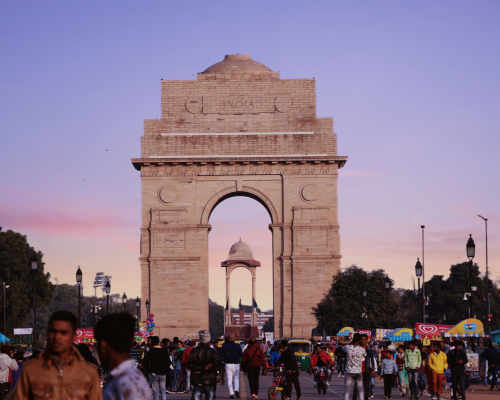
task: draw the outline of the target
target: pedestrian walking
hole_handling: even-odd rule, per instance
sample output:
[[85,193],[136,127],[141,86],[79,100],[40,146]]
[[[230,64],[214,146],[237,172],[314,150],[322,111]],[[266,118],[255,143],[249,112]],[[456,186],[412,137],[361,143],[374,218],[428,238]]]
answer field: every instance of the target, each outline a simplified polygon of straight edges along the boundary
[[405,367],[405,347],[402,345],[398,346],[398,351],[396,355],[396,359],[395,359],[398,369],[398,377],[400,389],[400,392],[403,397],[410,396],[409,379],[408,372]]
[[191,393],[190,377],[191,371],[187,366],[189,357],[191,352],[194,348],[196,343],[192,340],[191,339],[188,343],[188,347],[182,352],[181,364],[183,368],[183,372],[185,375],[185,380],[186,384],[185,388],[187,393]]
[[291,398],[292,388],[292,383],[295,388],[297,400],[300,400],[301,396],[301,389],[299,379],[299,373],[296,358],[293,350],[286,339],[281,342],[282,353],[279,362],[283,364],[285,369],[286,379],[285,393],[284,400],[288,400]]
[[397,364],[393,358],[393,353],[389,350],[385,351],[386,358],[382,360],[381,365],[380,374],[383,379],[384,383],[384,399],[391,399],[392,392],[393,378],[397,376],[398,370]]
[[437,343],[434,347],[434,352],[430,355],[429,360],[429,365],[432,372],[433,388],[433,394],[432,399],[437,399],[439,400],[442,392],[442,384],[443,380],[444,372],[448,367],[447,362],[447,357],[445,353],[441,351],[441,345]]
[[[361,338],[360,343],[361,347],[366,350],[366,356],[362,363],[362,376],[364,392],[363,394],[364,400],[368,400],[369,398],[373,397],[373,391],[371,387],[371,380],[377,370],[377,364],[372,348],[368,344],[368,336],[365,334],[361,334]],[[353,398],[355,399],[358,397],[358,393],[357,386],[354,386]]]
[[[500,365],[500,352],[494,348],[492,343],[489,343],[488,348],[481,353],[479,357],[488,361],[488,367],[487,376],[493,376],[495,371]],[[495,379],[491,382],[490,390],[493,390],[497,380],[497,375],[495,375]]]
[[200,344],[191,351],[188,359],[187,368],[192,371],[190,384],[193,386],[193,392],[192,396],[193,400],[201,400],[203,395],[205,395],[205,400],[213,400],[217,381],[216,383],[218,360],[218,356],[217,351],[210,346],[211,337],[209,332],[206,330],[201,330],[199,333]]
[[241,347],[235,343],[235,334],[230,334],[227,339],[227,340],[222,346],[222,353],[224,358],[225,364],[226,380],[230,396],[229,395],[229,399],[240,398],[239,387],[240,364],[240,360],[243,354]]
[[252,337],[249,342],[249,344],[246,349],[243,353],[242,360],[242,365],[248,363],[248,367],[246,371],[248,377],[250,392],[251,393],[250,398],[258,398],[260,369],[265,363],[264,353],[257,343],[256,339]]
[[109,314],[104,317],[98,322],[94,332],[96,340],[98,341],[98,351],[101,362],[110,370],[109,374],[112,378],[106,385],[103,396],[103,400],[147,400],[151,399],[149,386],[143,375],[136,367],[136,361],[130,357],[130,347],[132,343],[134,335],[136,321],[130,314],[123,312],[121,313]]
[[353,385],[356,385],[358,391],[357,400],[364,400],[364,389],[362,373],[362,363],[367,355],[366,350],[361,345],[361,335],[358,333],[354,333],[351,344],[343,346],[343,350],[346,354],[345,386],[344,400],[349,400]]
[[[66,400],[72,396],[76,398],[98,400],[102,398],[99,378],[96,367],[86,362],[73,345],[76,340],[77,319],[75,315],[68,311],[61,310],[55,312],[49,319],[47,331],[47,347],[35,358],[24,364],[14,392],[13,400],[29,400],[39,398],[49,398],[53,400]],[[127,355],[130,344],[127,342]]]
[[409,348],[405,350],[404,355],[404,365],[408,374],[408,379],[411,399],[419,399],[420,390],[418,380],[419,382],[419,369],[422,363],[422,356],[420,351],[417,347],[415,342],[412,340],[409,344]]
[[167,375],[170,365],[170,358],[168,354],[159,344],[159,336],[152,336],[152,343],[153,347],[149,350],[144,363],[146,369],[151,376],[151,382],[154,400],[159,400],[160,392],[162,400],[166,400],[166,389]]
[[337,348],[335,350],[334,354],[337,367],[338,377],[343,377],[345,373],[346,358],[346,354],[341,345],[339,344]]
[[[462,341],[454,341],[452,344],[455,348],[449,351],[447,355],[447,361],[451,374],[451,382],[453,399],[456,400],[460,397],[465,400],[465,366],[468,362],[466,353],[462,349]],[[460,393],[459,390],[459,385],[460,387]]]
[[427,381],[428,391],[432,398],[434,398],[434,376],[432,370],[430,366],[430,357],[433,352],[434,352],[435,347],[432,343],[428,348],[427,353],[427,358],[425,364],[425,374],[427,378]]
[[15,359],[11,358],[11,349],[9,345],[3,344],[0,349],[0,400],[11,400],[12,398],[14,382],[12,376],[12,372],[18,371],[19,367]]

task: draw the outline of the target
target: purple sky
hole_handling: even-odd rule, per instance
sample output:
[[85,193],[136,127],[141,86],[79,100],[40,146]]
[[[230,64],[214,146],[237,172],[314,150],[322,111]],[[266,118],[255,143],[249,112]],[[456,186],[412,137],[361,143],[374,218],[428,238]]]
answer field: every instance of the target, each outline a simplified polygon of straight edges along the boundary
[[[0,5],[0,161],[3,173],[0,179],[0,226],[27,234],[30,243],[44,252],[48,271],[61,282],[74,283],[77,266],[82,266],[86,294],[90,294],[94,273],[101,270],[112,276],[112,291],[139,296],[139,275],[140,179],[129,160],[139,155],[144,119],[160,117],[160,79],[196,79],[193,75],[232,53],[251,54],[254,59],[281,73],[281,78],[316,78],[318,117],[333,117],[341,155],[349,156],[339,184],[342,266],[354,263],[366,269],[385,268],[400,287],[410,287],[416,259],[421,253],[421,223],[426,225],[426,274],[447,274],[450,264],[465,260],[465,244],[471,232],[477,244],[477,263],[485,270],[484,222],[476,215],[480,212],[489,218],[489,263],[494,279],[500,279],[500,162],[495,160],[499,153],[500,78],[500,3],[496,1],[257,1],[249,2],[95,1],[43,1],[4,0]],[[220,262],[226,259],[229,247],[242,236],[263,264],[258,273],[258,304],[264,309],[271,308],[269,217],[260,204],[246,199],[230,199],[214,210],[210,240],[210,297],[224,304],[224,281]],[[249,272],[242,270],[233,274],[232,306],[237,304],[239,293],[247,305],[251,301]]]

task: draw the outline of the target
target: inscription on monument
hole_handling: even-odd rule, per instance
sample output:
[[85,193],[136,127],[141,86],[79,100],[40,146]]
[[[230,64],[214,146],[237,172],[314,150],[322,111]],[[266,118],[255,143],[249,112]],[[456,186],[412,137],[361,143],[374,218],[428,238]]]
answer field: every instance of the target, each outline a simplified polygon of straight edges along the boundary
[[286,97],[268,97],[250,98],[243,96],[231,96],[227,98],[223,98],[212,96],[204,96],[196,98],[188,98],[185,102],[185,107],[188,112],[195,114],[199,113],[208,114],[244,114],[267,113],[273,113],[277,112],[284,113],[288,111],[292,104],[291,100]]

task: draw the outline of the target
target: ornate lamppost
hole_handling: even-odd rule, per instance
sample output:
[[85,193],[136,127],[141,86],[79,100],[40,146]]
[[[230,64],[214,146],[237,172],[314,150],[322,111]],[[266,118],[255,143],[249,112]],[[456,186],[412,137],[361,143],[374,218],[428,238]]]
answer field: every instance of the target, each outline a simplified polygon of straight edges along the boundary
[[82,272],[79,266],[76,273],[76,279],[78,287],[78,320],[77,324],[78,328],[80,327],[81,313],[81,301],[80,303],[81,295],[81,290],[82,276]]
[[108,280],[105,286],[105,290],[107,295],[107,314],[109,314],[109,297],[111,285],[110,286],[110,281]]
[[473,289],[472,283],[473,277],[473,259],[475,255],[475,244],[471,234],[466,245],[467,255],[469,262],[469,300],[470,304],[469,309],[469,318],[474,318],[474,312]]
[[421,294],[420,279],[423,273],[423,268],[419,258],[417,258],[417,262],[415,266],[415,273],[418,279],[418,303],[419,317],[419,321],[422,322],[422,313],[421,298]]
[[137,333],[139,330],[139,324],[138,326],[140,319],[140,300],[138,296],[136,299],[135,305],[136,303],[137,319]]
[[124,291],[122,298],[123,310],[123,312],[126,312],[127,310],[127,297]]
[[391,285],[391,281],[389,277],[388,276],[384,279],[384,283],[387,294],[386,305],[386,315],[387,319],[386,324],[386,329],[389,329],[389,294]]
[[30,259],[32,272],[33,274],[33,346],[34,346],[36,335],[37,328],[36,321],[37,320],[36,313],[36,273],[38,266],[38,257],[35,251],[32,248]]

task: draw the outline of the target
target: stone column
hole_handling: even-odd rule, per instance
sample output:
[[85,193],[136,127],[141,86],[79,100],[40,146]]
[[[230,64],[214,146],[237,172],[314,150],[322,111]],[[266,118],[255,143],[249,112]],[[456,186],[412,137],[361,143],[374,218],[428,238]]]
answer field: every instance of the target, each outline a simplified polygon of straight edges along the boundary
[[[226,304],[228,307],[226,313],[226,325],[228,328],[231,324],[231,320],[230,301],[230,271],[229,274],[226,267]],[[226,333],[229,334],[229,331]]]
[[251,326],[252,324],[251,330],[253,333],[253,330],[256,325],[255,320],[256,322],[256,309],[254,306],[254,299],[256,302],[256,272],[254,267],[254,270],[252,274],[252,321]]

